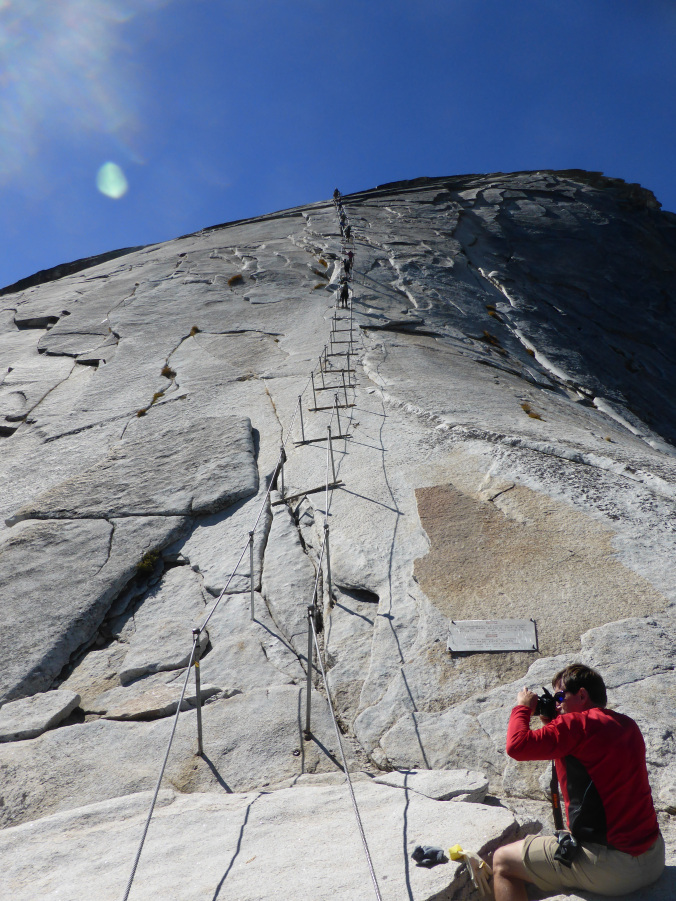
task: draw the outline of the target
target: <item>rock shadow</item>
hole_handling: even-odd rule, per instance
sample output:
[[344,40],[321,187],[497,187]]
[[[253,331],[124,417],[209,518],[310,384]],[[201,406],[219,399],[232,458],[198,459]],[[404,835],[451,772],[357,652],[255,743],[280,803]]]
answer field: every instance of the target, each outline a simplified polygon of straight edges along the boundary
[[235,850],[223,875],[217,886],[213,895],[211,901],[217,901],[220,894],[221,890],[229,875],[241,850],[242,842],[252,806],[254,805],[260,796],[259,793],[247,806],[245,814],[240,830],[237,843]]

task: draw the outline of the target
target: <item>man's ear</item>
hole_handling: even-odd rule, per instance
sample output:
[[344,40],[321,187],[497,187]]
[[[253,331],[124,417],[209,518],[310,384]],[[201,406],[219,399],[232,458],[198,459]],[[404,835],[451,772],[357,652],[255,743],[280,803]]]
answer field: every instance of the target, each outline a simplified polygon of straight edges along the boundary
[[582,687],[578,690],[577,695],[584,706],[593,706],[590,696],[586,688]]

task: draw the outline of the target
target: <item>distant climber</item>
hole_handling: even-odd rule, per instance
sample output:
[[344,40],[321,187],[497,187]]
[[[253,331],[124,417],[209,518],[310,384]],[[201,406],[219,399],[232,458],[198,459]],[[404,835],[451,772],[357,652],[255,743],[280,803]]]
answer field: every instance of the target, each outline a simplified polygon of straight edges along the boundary
[[343,233],[346,240],[346,241],[350,241],[352,240],[351,231],[351,225],[347,224],[344,229]]
[[333,194],[333,198],[335,202],[339,201],[341,197],[341,193],[337,187],[334,190]]
[[347,281],[342,281],[340,290],[339,295],[339,308],[348,308],[349,293],[349,289]]

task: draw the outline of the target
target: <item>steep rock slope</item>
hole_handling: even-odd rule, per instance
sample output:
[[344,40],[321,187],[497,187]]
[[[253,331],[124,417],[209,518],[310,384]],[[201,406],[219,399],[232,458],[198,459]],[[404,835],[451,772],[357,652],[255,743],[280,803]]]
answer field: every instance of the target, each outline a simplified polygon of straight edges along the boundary
[[[242,829],[199,891],[189,871],[171,881],[175,898],[241,898],[252,864],[238,853],[245,827],[255,831],[250,857],[270,841],[266,823],[279,826],[280,853],[256,870],[256,884],[286,885],[299,835],[318,827],[307,813],[313,791],[326,830],[355,828],[330,789],[340,756],[319,672],[312,697],[312,741],[304,741],[307,609],[317,585],[323,611],[322,654],[351,770],[362,770],[372,845],[398,847],[375,868],[393,874],[390,897],[433,898],[466,892],[463,876],[440,868],[422,878],[405,857],[421,839],[488,850],[517,829],[513,819],[465,791],[465,819],[440,800],[414,814],[409,784],[373,794],[373,778],[384,769],[450,771],[478,770],[526,830],[546,822],[541,765],[514,765],[503,755],[505,726],[518,686],[546,684],[562,662],[580,658],[604,671],[614,707],[635,716],[645,732],[654,794],[667,829],[676,806],[674,738],[675,460],[676,221],[641,187],[573,170],[425,179],[388,185],[342,199],[354,240],[342,241],[335,205],[327,202],[228,225],[35,279],[0,297],[0,438],[2,478],[0,556],[2,668],[0,858],[10,860],[23,842],[30,860],[48,860],[42,836],[68,829],[83,854],[97,855],[124,821],[140,834],[142,809],[157,777],[190,659],[192,628],[212,616],[200,638],[205,756],[195,756],[195,710],[182,714],[164,782],[175,790],[162,807],[165,842],[148,851],[156,866],[139,872],[139,896],[156,891],[167,855],[181,861],[174,830],[205,817],[234,817]],[[539,648],[531,653],[451,655],[445,645],[451,619],[535,618]],[[117,839],[97,871],[100,898],[120,895],[133,850]],[[366,897],[369,872],[342,873],[340,856],[320,855],[322,871],[341,873],[343,897]],[[347,249],[354,250],[351,308],[335,309],[341,260]],[[34,891],[35,864],[23,862],[11,872],[15,898]],[[64,856],[45,878],[44,892],[62,889],[69,864]],[[88,897],[84,870],[71,884],[69,898]],[[675,882],[669,872],[650,897],[667,897]],[[331,593],[322,542],[330,525]],[[216,792],[239,791],[232,813]],[[333,464],[327,455],[326,426],[333,427]],[[339,487],[322,490],[333,465]],[[282,441],[287,455],[282,477],[277,468]],[[427,819],[435,835],[414,834]],[[250,619],[252,558],[255,620]]]

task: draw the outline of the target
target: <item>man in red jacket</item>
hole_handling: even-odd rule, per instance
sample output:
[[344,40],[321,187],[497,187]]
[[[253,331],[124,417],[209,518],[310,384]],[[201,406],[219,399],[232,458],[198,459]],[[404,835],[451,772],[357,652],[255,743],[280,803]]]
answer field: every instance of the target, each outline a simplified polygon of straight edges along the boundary
[[664,869],[665,851],[652,800],[645,760],[645,745],[638,725],[629,717],[606,709],[606,690],[601,674],[581,664],[573,664],[560,671],[553,679],[557,716],[539,729],[530,730],[530,721],[537,703],[537,695],[525,688],[520,691],[509,721],[506,746],[508,755],[517,760],[554,760],[572,836],[578,844],[571,855],[562,854],[557,836],[533,836],[495,850],[493,862],[495,900],[500,901],[527,901],[525,883],[530,882],[547,892],[575,888],[607,895],[622,895],[653,883]]

